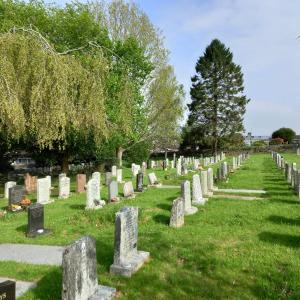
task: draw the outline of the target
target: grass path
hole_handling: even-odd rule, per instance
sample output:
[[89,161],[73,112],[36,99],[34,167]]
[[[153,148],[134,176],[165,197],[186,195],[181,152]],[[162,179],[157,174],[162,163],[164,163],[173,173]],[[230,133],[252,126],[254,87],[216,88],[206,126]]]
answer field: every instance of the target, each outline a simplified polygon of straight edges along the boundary
[[[120,299],[300,299],[300,234],[299,201],[285,181],[282,171],[278,170],[269,155],[256,155],[251,157],[240,170],[232,174],[228,183],[223,183],[219,186],[231,188],[262,189],[267,191],[266,199],[257,201],[245,201],[225,199],[212,199],[194,215],[185,218],[185,226],[179,229],[168,228],[172,200],[181,192],[177,189],[151,189],[131,200],[115,205],[108,205],[104,209],[93,212],[84,212],[85,195],[75,195],[67,201],[58,201],[45,207],[46,226],[54,231],[54,235],[30,240],[24,237],[26,214],[9,215],[6,219],[0,219],[0,243],[6,242],[65,245],[87,233],[97,239],[97,252],[99,283],[118,288]],[[123,205],[136,205],[140,208],[139,223],[139,240],[138,249],[151,252],[151,261],[147,264],[130,279],[109,275],[109,267],[113,260],[114,214]],[[60,299],[61,281],[61,270],[55,267],[26,265],[9,262],[0,262],[0,275],[25,280],[39,280],[39,287],[29,292],[20,299]],[[171,185],[175,179],[163,180]],[[164,173],[158,172],[158,177],[162,178]],[[125,176],[129,177],[129,171],[125,171]],[[108,197],[104,189],[103,198]],[[0,207],[6,203],[1,199]]]

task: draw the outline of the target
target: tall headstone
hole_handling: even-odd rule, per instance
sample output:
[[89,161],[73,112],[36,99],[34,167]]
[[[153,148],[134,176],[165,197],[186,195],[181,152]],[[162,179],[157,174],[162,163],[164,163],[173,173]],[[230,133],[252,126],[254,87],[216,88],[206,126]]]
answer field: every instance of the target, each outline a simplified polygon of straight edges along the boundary
[[5,183],[4,191],[4,195],[7,200],[9,197],[9,188],[14,187],[12,186],[16,186],[17,183],[13,181],[9,181]]
[[37,188],[37,178],[36,176],[32,176],[28,173],[26,173],[24,177],[24,183],[26,192],[29,193],[35,192]]
[[197,212],[198,210],[198,208],[191,205],[191,192],[190,181],[187,180],[181,183],[181,196],[183,200],[184,206],[184,214],[187,215],[191,215]]
[[207,171],[203,171],[205,170],[201,171],[200,176],[201,174],[201,186],[202,192],[204,197],[212,196],[212,192],[209,192],[208,187],[208,175]]
[[64,250],[62,262],[63,275],[62,294],[62,300],[94,300],[99,299],[108,300],[113,298],[116,294],[116,289],[104,286],[99,286],[97,276],[96,242],[93,238],[86,236],[76,241]]
[[125,198],[130,199],[131,199],[135,198],[135,196],[132,182],[130,181],[127,182],[126,181],[123,187],[123,193]]
[[37,202],[41,204],[47,204],[53,202],[53,200],[50,200],[50,194],[49,181],[47,178],[37,179]]
[[92,175],[92,179],[95,179],[98,183],[99,187],[101,184],[101,173],[99,172],[93,172]]
[[124,207],[116,214],[115,223],[115,234],[114,257],[114,261],[110,268],[111,273],[129,277],[135,272],[148,260],[150,255],[149,252],[139,251],[137,250],[138,236],[138,207]]
[[203,198],[201,186],[200,182],[200,178],[198,174],[195,174],[194,176],[193,174],[192,192],[192,203],[195,205],[201,205],[205,204],[206,199],[204,198]]
[[85,192],[86,180],[86,174],[77,174],[76,179],[76,193],[81,193]]
[[108,186],[112,180],[112,173],[110,172],[106,172],[105,177],[105,182],[106,186]]
[[60,177],[59,180],[59,198],[61,199],[65,199],[69,198],[70,194],[70,178],[68,177]]
[[112,168],[111,172],[113,177],[116,177],[117,175],[117,168],[114,164],[114,166],[112,166]]
[[100,192],[100,187],[97,180],[95,179],[90,179],[87,184],[86,201],[86,209],[97,209],[101,208],[105,205],[105,201],[101,201]]
[[137,192],[143,192],[143,178],[144,176],[142,172],[139,172],[136,178],[136,188]]
[[177,162],[176,171],[178,176],[181,176],[182,174],[182,167],[180,161]]
[[218,188],[214,186],[214,177],[213,170],[212,168],[208,168],[207,173],[207,180],[208,188],[209,192],[212,192],[216,190]]
[[178,228],[183,226],[184,224],[184,217],[185,213],[184,208],[184,202],[182,198],[178,198],[173,201],[169,226],[171,227]]
[[117,181],[118,183],[122,183],[123,182],[122,177],[122,169],[117,169]]
[[111,181],[109,185],[108,192],[108,197],[110,202],[118,202],[120,200],[118,196],[118,183],[115,181]]

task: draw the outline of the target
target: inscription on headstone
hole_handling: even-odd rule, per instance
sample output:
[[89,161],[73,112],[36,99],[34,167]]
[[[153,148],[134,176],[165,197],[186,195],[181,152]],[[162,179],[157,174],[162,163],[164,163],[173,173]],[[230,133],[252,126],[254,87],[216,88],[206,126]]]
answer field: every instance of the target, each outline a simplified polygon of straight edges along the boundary
[[27,236],[30,237],[36,237],[37,235],[41,235],[50,233],[50,230],[45,229],[44,226],[44,207],[43,205],[39,203],[35,203],[35,204],[30,205],[28,209],[28,221]]
[[19,205],[26,193],[24,187],[20,185],[16,185],[10,188],[9,189],[9,207],[11,210],[15,210],[13,208],[14,205]]

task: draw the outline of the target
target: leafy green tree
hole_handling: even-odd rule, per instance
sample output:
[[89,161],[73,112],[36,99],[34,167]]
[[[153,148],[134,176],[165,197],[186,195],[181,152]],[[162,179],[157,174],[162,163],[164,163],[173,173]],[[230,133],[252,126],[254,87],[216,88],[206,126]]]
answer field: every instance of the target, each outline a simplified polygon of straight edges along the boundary
[[272,133],[272,139],[280,138],[284,140],[286,142],[291,143],[293,139],[294,139],[296,134],[293,130],[289,128],[284,128],[284,127],[277,130]]
[[206,49],[203,56],[198,59],[196,66],[196,75],[192,77],[192,86],[190,92],[192,102],[188,105],[190,112],[188,120],[188,124],[192,127],[193,132],[198,130],[203,131],[204,136],[210,136],[212,148],[215,153],[218,151],[220,139],[243,131],[243,116],[246,110],[246,105],[249,101],[243,93],[244,89],[243,84],[243,75],[241,71],[241,67],[233,62],[233,55],[227,47],[215,38]]

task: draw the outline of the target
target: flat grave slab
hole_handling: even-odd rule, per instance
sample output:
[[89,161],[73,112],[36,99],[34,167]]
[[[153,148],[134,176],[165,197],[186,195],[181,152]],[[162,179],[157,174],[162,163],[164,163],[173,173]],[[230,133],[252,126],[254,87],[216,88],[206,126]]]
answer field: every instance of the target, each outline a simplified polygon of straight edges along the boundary
[[224,198],[229,199],[244,200],[248,201],[259,200],[266,200],[266,198],[255,197],[253,196],[242,196],[238,195],[222,194],[216,194],[218,195],[213,195],[213,198]]
[[0,261],[13,261],[21,263],[35,264],[42,265],[56,265],[58,266],[62,264],[62,254],[65,248],[60,246],[43,246],[39,245],[19,244],[0,244]]
[[30,289],[32,289],[36,287],[37,286],[36,283],[32,282],[19,281],[9,278],[0,277],[0,282],[5,282],[3,281],[11,280],[16,282],[16,298],[20,297],[22,295]]

